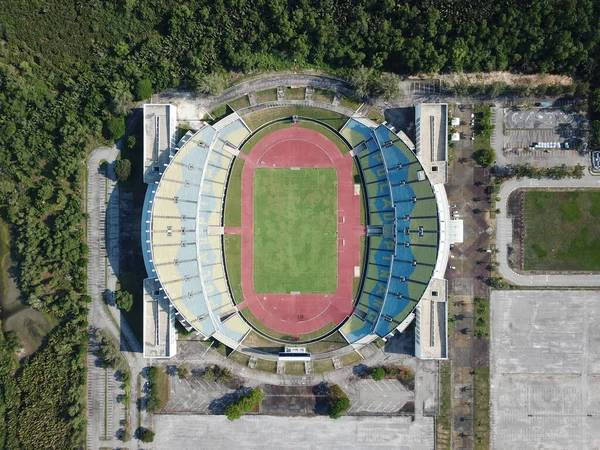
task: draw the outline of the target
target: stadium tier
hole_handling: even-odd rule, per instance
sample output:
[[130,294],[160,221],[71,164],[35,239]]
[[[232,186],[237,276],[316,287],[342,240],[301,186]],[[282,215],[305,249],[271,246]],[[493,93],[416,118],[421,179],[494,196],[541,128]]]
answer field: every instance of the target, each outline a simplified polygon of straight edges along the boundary
[[233,114],[215,126],[205,126],[196,133],[188,133],[171,152],[169,163],[165,164],[159,180],[149,186],[146,197],[143,221],[143,242],[146,268],[149,277],[155,277],[160,282],[163,298],[167,298],[177,311],[179,320],[187,327],[194,329],[206,337],[214,336],[234,349],[250,329],[239,315],[233,303],[228,287],[223,259],[221,224],[226,182],[233,159],[239,145],[250,132],[237,115]]
[[354,147],[354,153],[364,181],[367,204],[367,246],[366,263],[362,286],[353,316],[344,325],[341,330],[350,343],[356,343],[375,334],[384,338],[403,324],[413,311],[427,288],[437,261],[439,235],[437,204],[432,187],[420,163],[412,152],[399,137],[383,125],[372,129],[365,120],[352,118],[340,132]]

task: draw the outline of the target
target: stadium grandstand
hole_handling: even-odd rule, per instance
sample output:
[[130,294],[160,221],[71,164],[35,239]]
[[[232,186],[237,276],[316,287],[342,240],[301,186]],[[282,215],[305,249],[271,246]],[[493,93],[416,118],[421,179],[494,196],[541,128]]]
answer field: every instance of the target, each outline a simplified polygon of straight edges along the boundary
[[[447,105],[427,104],[416,108],[417,141],[414,145],[403,132],[396,133],[356,113],[339,132],[351,146],[362,179],[366,216],[366,248],[360,287],[353,312],[338,329],[355,350],[379,337],[385,339],[395,333],[403,331],[415,320],[415,355],[421,358],[446,358],[447,286],[443,278],[448,260],[450,243],[462,240],[462,222],[451,220],[445,191],[447,148]],[[213,337],[233,349],[244,350],[243,341],[252,328],[240,314],[232,299],[224,262],[223,239],[223,216],[225,193],[231,167],[241,145],[252,132],[238,114],[232,113],[213,125],[205,125],[196,131],[188,131],[180,140],[176,139],[176,108],[172,105],[144,105],[144,180],[148,185],[142,216],[142,245],[148,278],[144,283],[144,356],[150,358],[169,358],[176,354],[176,321],[205,338]]]

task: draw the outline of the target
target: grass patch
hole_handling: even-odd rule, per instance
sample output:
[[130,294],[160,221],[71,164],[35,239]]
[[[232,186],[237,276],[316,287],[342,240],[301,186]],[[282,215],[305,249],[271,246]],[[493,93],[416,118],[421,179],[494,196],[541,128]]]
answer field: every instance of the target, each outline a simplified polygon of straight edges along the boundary
[[451,450],[451,417],[452,413],[451,408],[451,366],[449,361],[443,361],[440,366],[440,370],[439,374],[440,378],[440,399],[439,414],[436,421],[436,448]]
[[475,313],[474,322],[475,326],[474,335],[477,337],[485,338],[489,338],[490,329],[489,310],[489,298],[485,297],[480,297],[478,296],[474,298],[475,306]]
[[286,100],[304,100],[305,96],[306,88],[302,87],[303,88],[291,88],[287,87],[285,92],[285,96]]
[[235,158],[234,163],[229,178],[226,197],[225,206],[224,225],[227,227],[241,227],[241,177],[245,161],[240,158]]
[[246,108],[250,106],[250,102],[248,97],[247,95],[243,95],[243,96],[237,98],[229,102],[228,103],[231,108],[235,111],[239,110],[240,109]]
[[262,103],[274,101],[277,101],[277,90],[278,89],[274,88],[272,89],[268,89],[256,92],[256,95],[257,103]]
[[222,104],[210,112],[210,116],[212,116],[212,120],[211,118],[210,120],[211,123],[215,123],[227,115],[227,104]]
[[[256,293],[287,293],[296,291],[304,293],[333,293],[337,285],[337,240],[336,236],[337,224],[337,182],[335,169],[256,169],[254,180],[254,281]],[[301,194],[302,201],[298,201]]]
[[349,345],[345,338],[338,332],[337,332],[320,341],[314,343],[308,344],[305,346],[308,352],[311,353],[318,354],[325,353],[343,348]]
[[301,334],[298,337],[300,341],[307,341],[315,339],[326,334],[334,329],[336,325],[332,322],[331,322],[317,330],[314,331],[309,333]]
[[250,356],[246,354],[237,351],[234,351],[229,355],[229,359],[234,361],[244,366],[248,366],[249,360],[250,360]]
[[277,371],[277,363],[274,361],[266,360],[262,359],[258,359],[256,366],[256,370],[259,370],[265,372],[272,373],[276,373]]
[[[256,329],[265,335],[277,339],[291,342],[292,336],[288,334],[281,333],[268,327],[261,322],[252,312],[249,307],[245,307],[240,310],[240,312],[249,323]],[[274,343],[269,341],[271,345],[277,345]],[[246,344],[244,345],[251,346]]]
[[331,359],[327,359],[323,360],[313,361],[313,372],[317,374],[322,373],[330,372],[334,370],[334,366],[332,360]]
[[367,115],[367,119],[368,118],[378,124],[382,124],[385,120],[385,118],[383,114],[377,109],[371,109]]
[[313,92],[313,101],[327,103],[332,103],[335,93],[332,91],[325,89],[315,88]]
[[243,342],[243,345],[254,349],[258,349],[266,353],[275,354],[284,351],[284,345],[276,343],[264,337],[255,331],[251,331],[246,337]]
[[149,384],[148,389],[147,410],[152,413],[162,409],[167,403],[169,395],[169,383],[168,376],[162,367],[153,366],[148,369],[148,382]]
[[600,190],[553,191],[527,190],[524,195],[525,236],[524,241],[524,270],[587,271],[600,271],[600,219]]
[[342,96],[340,102],[340,106],[355,110],[359,109],[358,108],[361,104],[362,103],[358,98],[346,96]]
[[484,450],[489,449],[490,435],[490,422],[489,399],[490,392],[489,377],[489,367],[479,367],[475,368],[474,381],[474,450]]
[[352,365],[362,360],[363,358],[356,352],[351,352],[340,357],[341,362],[343,366],[347,366]]
[[[474,141],[474,150],[477,151],[482,150],[486,150],[491,148],[491,141],[490,143],[491,136],[480,133],[476,133]],[[490,106],[482,105],[475,105],[474,110],[474,115],[479,116],[487,113],[491,108]]]
[[224,235],[225,255],[225,261],[229,283],[232,291],[234,302],[236,305],[244,301],[241,284],[241,235],[237,234]]
[[301,376],[306,374],[305,369],[305,363],[303,362],[287,362],[285,365],[285,373],[286,375],[290,375]]
[[264,124],[273,120],[289,117],[295,115],[312,118],[327,124],[337,130],[341,129],[347,121],[348,117],[342,114],[332,111],[319,108],[304,106],[285,106],[281,107],[268,108],[247,114],[243,116],[244,121],[251,130],[255,130]]

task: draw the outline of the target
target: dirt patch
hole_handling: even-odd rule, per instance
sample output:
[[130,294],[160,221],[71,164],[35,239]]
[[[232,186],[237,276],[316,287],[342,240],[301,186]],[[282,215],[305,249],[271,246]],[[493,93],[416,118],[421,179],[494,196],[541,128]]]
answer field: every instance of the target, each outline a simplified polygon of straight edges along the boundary
[[489,85],[498,83],[519,86],[556,85],[566,86],[573,83],[573,79],[570,76],[560,75],[538,74],[526,75],[507,72],[478,72],[474,73],[465,73],[437,75],[421,75],[418,77],[410,77],[416,79],[425,76],[432,79],[438,79],[445,83],[451,87],[460,84],[468,84]]
[[317,400],[322,397],[326,400],[327,394],[321,394],[312,386],[283,386],[267,385],[263,387],[265,397],[261,405],[261,414],[290,416],[291,415],[302,415],[302,416],[319,414]]

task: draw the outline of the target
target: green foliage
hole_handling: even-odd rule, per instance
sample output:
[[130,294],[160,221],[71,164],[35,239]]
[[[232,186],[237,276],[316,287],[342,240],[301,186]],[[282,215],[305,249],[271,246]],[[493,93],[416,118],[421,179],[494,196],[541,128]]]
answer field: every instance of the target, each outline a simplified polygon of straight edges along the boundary
[[144,100],[152,98],[153,92],[152,84],[151,79],[145,78],[140,80],[136,83],[135,92],[135,96],[136,100]]
[[482,135],[487,139],[489,139],[495,127],[494,126],[491,121],[492,115],[490,106],[481,106],[476,109],[475,117],[474,130],[476,134]]
[[150,443],[154,441],[155,434],[151,429],[140,427],[138,430],[138,436],[140,440],[144,443]]
[[118,291],[115,295],[115,302],[118,308],[126,311],[130,311],[131,307],[132,307],[134,298],[132,293],[125,291]]
[[257,406],[261,403],[264,398],[263,392],[259,389],[252,389],[245,394],[239,397],[238,400],[228,405],[225,410],[225,414],[228,419],[232,421],[241,418],[244,413],[252,411]]
[[348,397],[344,391],[336,384],[332,384],[329,388],[329,418],[336,419],[340,418],[343,413],[348,410],[350,406],[350,402]]
[[384,379],[385,375],[385,371],[384,368],[380,367],[376,367],[371,370],[371,375],[372,379],[376,381],[380,381]]
[[116,140],[120,138],[124,135],[126,130],[125,125],[125,120],[123,116],[119,116],[117,117],[113,117],[107,120],[106,125],[106,134],[105,134],[108,139]]
[[215,365],[211,365],[204,370],[203,376],[204,380],[208,382],[213,382],[213,381],[224,384],[232,380],[233,374],[229,369]]
[[222,73],[212,73],[206,75],[195,77],[195,87],[199,92],[212,95],[217,95],[221,93],[225,88],[227,84],[226,76]]
[[535,167],[528,163],[524,164],[516,164],[505,167],[502,172],[500,172],[496,175],[499,180],[514,177],[518,179],[527,178],[534,178],[538,179],[545,178],[557,179],[572,178],[579,179],[583,177],[585,169],[585,166],[579,164],[575,166],[569,166],[565,165],[549,167]]
[[166,404],[168,400],[168,378],[166,373],[163,368],[153,366],[148,369],[148,390],[146,406],[147,411],[153,413],[163,408]]
[[482,149],[478,150],[473,153],[474,160],[481,166],[486,167],[491,167],[496,160],[496,156],[495,151],[491,148]]
[[191,375],[190,365],[188,363],[184,363],[180,365],[179,365],[177,369],[177,374],[180,379],[188,379]]
[[98,354],[102,367],[111,367],[117,370],[123,371],[127,370],[127,364],[123,356],[120,351],[119,345],[108,332],[104,330],[99,330],[97,339],[98,347]]
[[136,136],[133,134],[132,134],[127,137],[126,145],[127,143],[127,148],[130,152],[131,151],[135,150],[136,146]]
[[130,160],[126,159],[119,159],[114,162],[114,170],[118,181],[126,181],[131,174],[131,164]]
[[392,100],[400,97],[401,92],[400,88],[400,84],[401,80],[399,76],[393,73],[385,72],[375,81],[375,85],[374,89],[378,96],[382,97],[386,100]]

